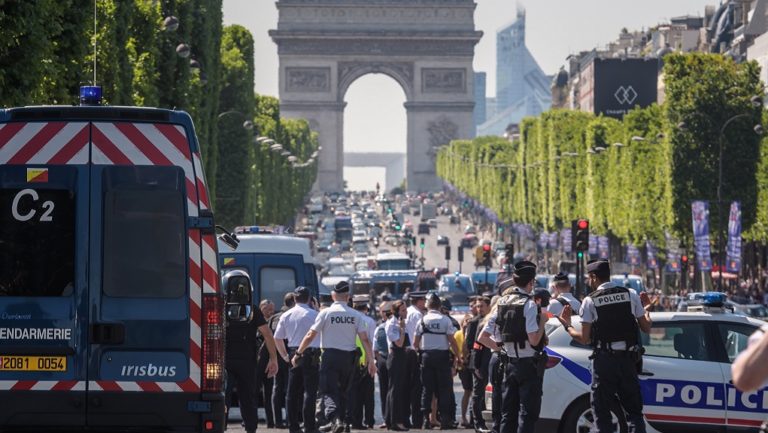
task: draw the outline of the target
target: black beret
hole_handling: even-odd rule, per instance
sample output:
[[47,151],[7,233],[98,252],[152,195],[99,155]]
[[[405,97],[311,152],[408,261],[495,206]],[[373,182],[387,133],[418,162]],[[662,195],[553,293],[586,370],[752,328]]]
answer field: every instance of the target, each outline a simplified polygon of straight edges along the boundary
[[349,285],[347,281],[341,281],[336,284],[336,285],[333,290],[334,292],[339,293],[348,293],[350,288],[349,289]]
[[587,273],[610,273],[610,265],[608,261],[603,259],[593,260],[587,263]]
[[295,288],[293,293],[296,295],[302,296],[303,295],[309,295],[309,293],[310,293],[308,288],[304,286],[299,286]]
[[528,279],[532,279],[536,276],[537,268],[535,264],[529,261],[520,261],[515,264],[513,270],[514,275],[520,278]]
[[553,277],[553,281],[557,283],[558,282],[568,282],[569,280],[568,276],[565,274],[561,272],[560,272]]

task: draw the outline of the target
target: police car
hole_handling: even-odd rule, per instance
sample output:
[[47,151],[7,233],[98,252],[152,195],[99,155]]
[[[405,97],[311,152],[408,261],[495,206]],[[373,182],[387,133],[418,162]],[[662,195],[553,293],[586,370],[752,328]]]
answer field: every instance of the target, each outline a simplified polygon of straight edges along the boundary
[[[665,312],[651,313],[653,325],[650,334],[642,334],[645,352],[640,380],[648,433],[707,432],[742,432],[755,431],[768,416],[768,388],[750,393],[743,393],[735,389],[731,381],[731,363],[746,346],[748,337],[765,322],[724,312],[719,308],[708,307],[705,302],[697,312]],[[591,374],[589,369],[591,349],[574,342],[556,319],[551,319],[546,326],[550,344],[546,349],[549,358],[544,379],[542,406],[537,432],[588,433],[594,421],[589,404]],[[616,409],[614,413],[616,421],[616,432],[627,432],[623,413]],[[491,409],[490,384],[487,390],[487,408]],[[573,326],[580,328],[578,317],[573,316]]]
[[220,289],[213,215],[192,120],[186,112],[151,108],[98,106],[102,89],[88,86],[81,89],[81,107],[46,106],[0,109],[0,342],[0,431],[24,428],[37,431],[70,430],[222,432],[224,428],[224,369],[223,322],[224,302]]

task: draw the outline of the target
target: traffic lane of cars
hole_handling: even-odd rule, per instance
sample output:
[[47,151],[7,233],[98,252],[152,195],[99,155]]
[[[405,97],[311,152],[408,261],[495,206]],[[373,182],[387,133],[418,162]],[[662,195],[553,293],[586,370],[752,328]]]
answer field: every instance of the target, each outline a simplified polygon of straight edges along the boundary
[[[653,433],[757,431],[768,410],[768,388],[751,393],[742,393],[736,390],[731,383],[730,363],[745,346],[748,338],[763,322],[737,315],[719,313],[652,313],[653,327],[650,335],[644,335],[645,354],[640,379],[648,430]],[[591,349],[575,344],[554,318],[547,324],[550,343],[547,349],[550,360],[544,379],[544,394],[538,431],[578,432],[592,422],[588,396],[591,379],[589,360]],[[616,420],[623,419],[623,415],[615,411]],[[490,392],[486,398],[490,405]]]

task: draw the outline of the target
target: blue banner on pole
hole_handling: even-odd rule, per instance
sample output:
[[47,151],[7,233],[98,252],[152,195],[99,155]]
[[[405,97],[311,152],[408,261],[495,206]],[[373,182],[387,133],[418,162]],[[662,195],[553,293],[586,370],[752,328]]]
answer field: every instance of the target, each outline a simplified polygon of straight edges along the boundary
[[558,248],[558,242],[560,234],[557,232],[551,232],[550,234],[549,232],[548,246],[549,248],[554,250]]
[[692,213],[694,244],[699,271],[712,271],[712,262],[711,258],[708,221],[709,213],[709,207],[707,202],[701,201],[694,201],[692,204]]
[[657,252],[656,248],[650,241],[646,241],[646,261],[648,269],[654,270],[658,269]]
[[640,266],[640,253],[636,245],[630,243],[627,245],[627,249],[626,260],[630,265],[635,266]]
[[561,245],[564,253],[568,254],[572,252],[572,232],[570,228],[564,228],[561,232]]
[[544,232],[541,232],[537,243],[540,248],[545,249],[547,246],[548,241],[549,237],[548,233]]
[[609,246],[609,240],[607,236],[598,236],[598,255],[600,259],[609,259],[610,255]]
[[597,235],[591,234],[590,233],[589,240],[589,252],[590,256],[597,256],[598,252],[598,239]]
[[671,236],[669,232],[665,232],[666,248],[667,248],[666,269],[668,272],[679,273],[681,268],[680,261],[680,249],[679,247],[680,241]]
[[733,273],[739,273],[741,270],[742,244],[741,233],[742,229],[741,224],[741,215],[740,202],[736,201],[731,203],[729,218],[726,270]]

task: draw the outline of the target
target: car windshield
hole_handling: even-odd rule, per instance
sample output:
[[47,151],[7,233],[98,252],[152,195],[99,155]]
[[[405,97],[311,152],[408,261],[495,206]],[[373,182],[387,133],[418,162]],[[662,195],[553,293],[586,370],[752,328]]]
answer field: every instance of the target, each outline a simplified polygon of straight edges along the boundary
[[645,290],[644,286],[641,279],[636,278],[632,278],[614,277],[610,280],[615,284],[620,285],[624,287],[633,289],[639,293]]
[[328,272],[328,276],[342,276],[351,275],[354,271],[352,266],[346,263],[339,265],[331,265]]
[[470,293],[474,293],[473,285],[469,277],[465,275],[457,276],[444,276],[440,288],[440,292],[453,292]]

